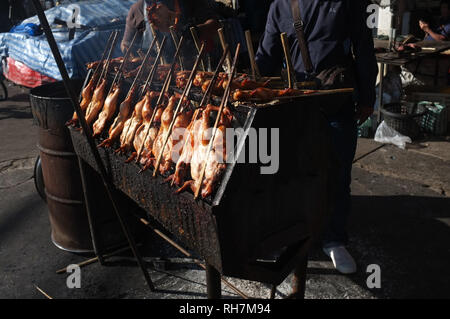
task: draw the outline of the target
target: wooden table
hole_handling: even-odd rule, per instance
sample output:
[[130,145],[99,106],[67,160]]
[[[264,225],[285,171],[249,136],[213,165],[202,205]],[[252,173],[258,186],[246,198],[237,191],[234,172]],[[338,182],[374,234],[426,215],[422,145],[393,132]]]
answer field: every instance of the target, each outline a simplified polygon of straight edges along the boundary
[[[445,51],[450,49],[450,41],[444,41],[440,42],[436,41],[419,41],[419,42],[414,43],[422,48],[422,51],[414,53],[400,55],[396,52],[378,53],[376,55],[377,62],[380,63],[379,101],[377,120],[377,124],[379,124],[381,119],[381,110],[383,103],[383,83],[384,73],[386,65],[402,66],[415,61],[419,61],[424,58],[436,57]],[[375,39],[374,42],[376,48],[387,48],[389,41]],[[438,66],[438,62],[436,62],[435,77],[435,83],[437,86]]]

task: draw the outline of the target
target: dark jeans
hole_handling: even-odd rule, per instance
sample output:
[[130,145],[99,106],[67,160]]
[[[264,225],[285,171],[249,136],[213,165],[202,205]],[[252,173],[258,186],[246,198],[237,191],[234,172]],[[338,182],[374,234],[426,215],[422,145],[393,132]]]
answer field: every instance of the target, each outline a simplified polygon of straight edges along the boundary
[[351,197],[350,190],[352,163],[355,155],[357,140],[357,126],[356,122],[353,118],[354,113],[350,111],[329,118],[329,126],[333,149],[336,155],[339,165],[336,189],[336,196],[332,213],[329,223],[326,228],[323,239],[323,247],[326,248],[341,245],[346,245],[348,241],[347,226],[348,217],[351,211]]

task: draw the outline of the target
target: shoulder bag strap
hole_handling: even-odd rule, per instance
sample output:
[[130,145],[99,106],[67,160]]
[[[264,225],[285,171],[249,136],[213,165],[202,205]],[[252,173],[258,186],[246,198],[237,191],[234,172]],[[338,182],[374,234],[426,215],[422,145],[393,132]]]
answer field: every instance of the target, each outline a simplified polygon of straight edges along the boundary
[[310,74],[313,72],[313,67],[307,44],[305,38],[304,27],[304,23],[301,17],[300,9],[298,0],[291,0],[291,7],[294,21],[293,25],[295,29],[302,57],[303,63],[305,67],[305,71]]

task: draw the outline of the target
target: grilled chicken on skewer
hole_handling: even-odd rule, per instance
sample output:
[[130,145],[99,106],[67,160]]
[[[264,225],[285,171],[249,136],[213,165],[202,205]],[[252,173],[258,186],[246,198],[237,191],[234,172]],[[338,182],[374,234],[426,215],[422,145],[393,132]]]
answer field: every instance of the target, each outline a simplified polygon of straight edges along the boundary
[[[161,120],[161,126],[151,148],[152,156],[153,154],[156,159],[160,153],[163,146],[164,140],[168,133],[169,127],[172,121],[174,114],[174,110],[180,98],[180,94],[176,94],[171,96],[166,107],[162,113]],[[144,168],[144,170],[150,166],[151,162],[148,153],[147,158],[147,163]],[[166,146],[164,155],[166,155],[166,151],[169,149]]]
[[[226,128],[231,127],[231,123],[233,116],[229,110],[225,108],[219,123],[217,132],[213,142],[213,147],[207,159],[206,158],[211,136],[210,115],[211,111],[219,109],[215,106],[210,105],[202,112],[202,117],[194,123],[193,132],[193,138],[194,142],[190,164],[190,171],[192,180],[185,182],[183,186],[176,192],[179,193],[189,188],[195,193],[198,188],[201,187],[201,195],[204,199],[212,194],[226,167],[227,152],[226,145]],[[202,185],[200,185],[201,171],[206,160],[208,160]]]
[[[133,145],[136,151],[132,155],[127,161],[128,162],[134,159],[137,155],[137,151],[141,149],[142,144],[144,144],[143,149],[141,156],[141,164],[145,166],[147,162],[152,159],[151,154],[152,147],[155,140],[158,134],[160,126],[162,114],[164,110],[164,107],[160,107],[155,110],[155,115],[152,123],[151,119],[154,111],[149,103],[143,106],[142,113],[143,123],[137,130],[133,141]],[[148,128],[149,129],[147,137],[145,139],[145,135]],[[150,124],[152,126],[149,128]]]
[[106,79],[102,79],[99,85],[95,90],[91,101],[86,111],[85,118],[86,116],[86,124],[91,125],[97,117],[103,106],[105,101],[106,89],[107,80]]
[[131,113],[132,106],[132,102],[136,88],[134,87],[128,95],[126,99],[121,103],[119,109],[119,113],[109,130],[109,137],[100,144],[99,143],[98,147],[110,147],[115,140],[120,137],[120,133],[121,134],[124,127],[125,121],[130,117]]
[[190,171],[190,165],[194,149],[194,138],[197,134],[198,130],[201,125],[201,120],[197,120],[200,113],[201,115],[201,110],[197,109],[194,114],[188,127],[187,128],[183,137],[184,143],[181,153],[180,157],[176,163],[175,173],[170,176],[165,181],[171,181],[172,186],[174,184],[180,186],[184,182]]
[[[83,112],[85,112],[89,105],[92,99],[94,91],[94,87],[96,82],[97,82],[94,75],[90,80],[89,82],[83,90],[81,94],[82,98],[82,100],[80,103],[80,107]],[[72,119],[67,122],[67,125],[75,125],[78,121],[78,117],[76,112],[74,112]]]
[[141,125],[143,121],[143,111],[145,107],[145,117],[151,116],[153,110],[151,106],[152,102],[155,98],[159,96],[158,92],[151,91],[147,91],[143,98],[136,104],[132,117],[125,122],[125,128],[122,133],[120,139],[121,145],[117,152],[125,153],[130,150],[133,146],[133,141],[135,137],[136,132]]
[[114,85],[110,93],[105,100],[103,107],[103,109],[100,114],[98,118],[93,125],[93,136],[95,137],[101,134],[105,128],[106,124],[110,121],[114,115],[116,111],[119,97],[121,91],[120,87],[120,83]]

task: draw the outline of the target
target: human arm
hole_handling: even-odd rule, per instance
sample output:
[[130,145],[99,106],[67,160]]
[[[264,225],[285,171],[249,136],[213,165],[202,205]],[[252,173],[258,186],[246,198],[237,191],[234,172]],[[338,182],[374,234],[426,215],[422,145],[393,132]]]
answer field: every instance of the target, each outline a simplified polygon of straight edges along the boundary
[[432,38],[437,41],[444,41],[448,40],[447,36],[443,35],[433,31],[429,26],[429,24],[421,20],[420,19],[419,24],[420,28],[428,35]]

